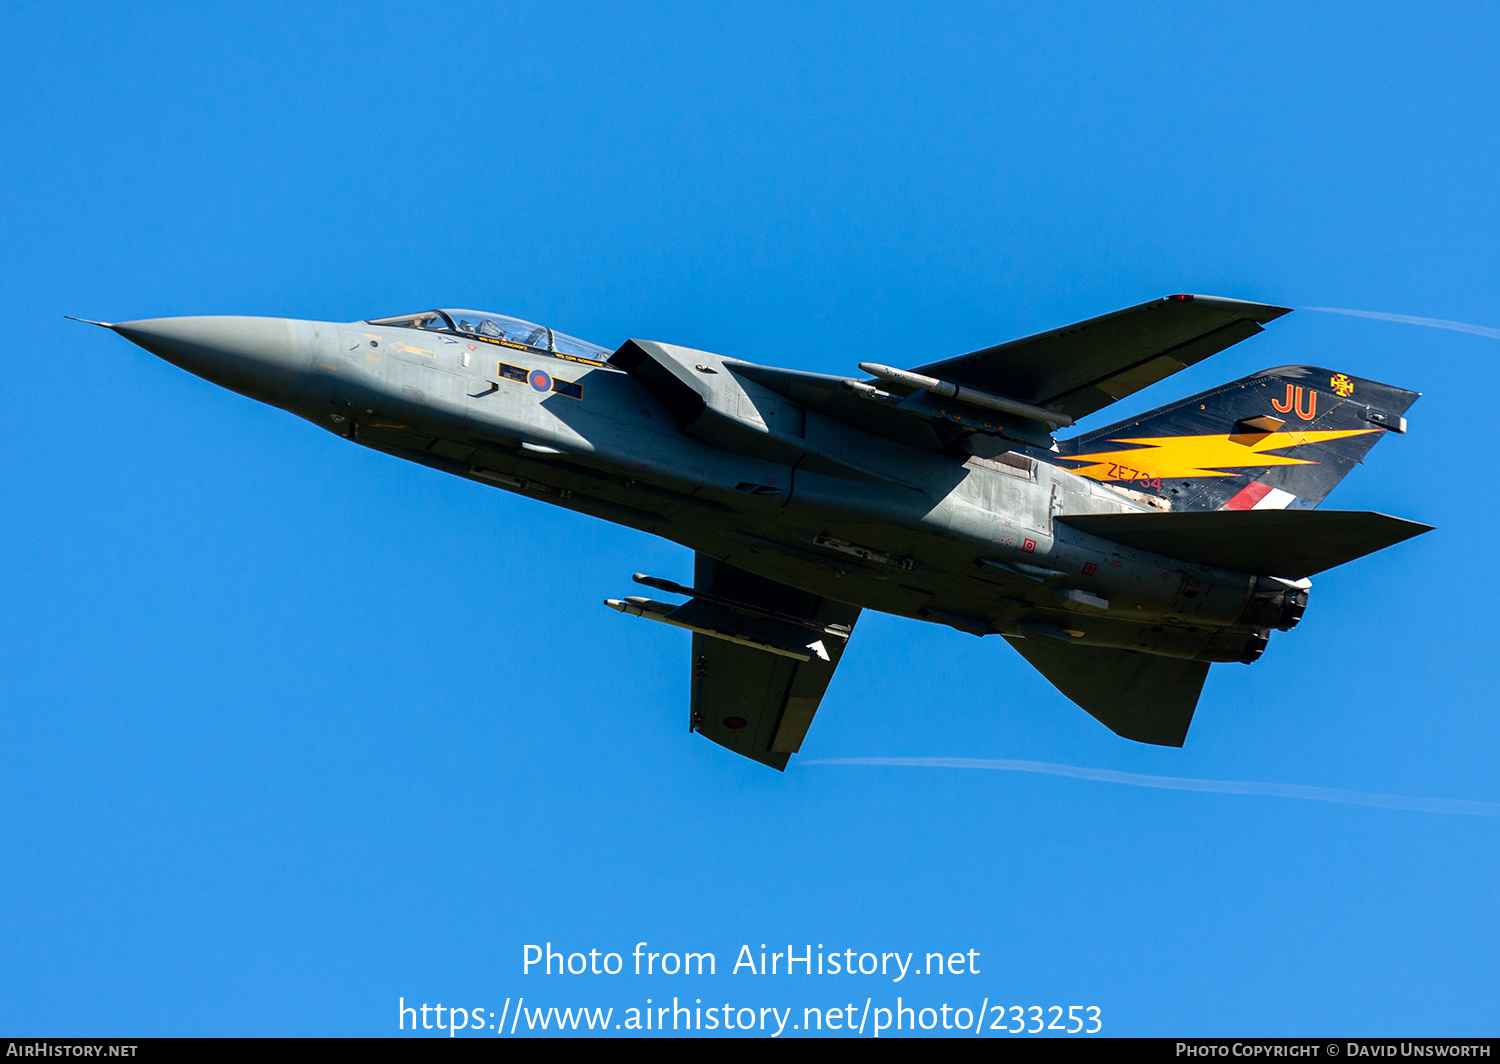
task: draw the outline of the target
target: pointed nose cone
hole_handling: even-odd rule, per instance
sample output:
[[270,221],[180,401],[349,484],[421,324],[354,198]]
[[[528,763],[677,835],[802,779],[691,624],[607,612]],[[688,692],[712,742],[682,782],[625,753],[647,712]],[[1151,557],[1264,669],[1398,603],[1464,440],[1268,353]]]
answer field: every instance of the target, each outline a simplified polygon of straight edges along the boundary
[[292,319],[224,316],[200,316],[151,319],[114,324],[113,330],[148,351],[202,378],[254,398],[279,405],[294,399],[301,388],[309,362],[309,350],[302,337],[301,322]]

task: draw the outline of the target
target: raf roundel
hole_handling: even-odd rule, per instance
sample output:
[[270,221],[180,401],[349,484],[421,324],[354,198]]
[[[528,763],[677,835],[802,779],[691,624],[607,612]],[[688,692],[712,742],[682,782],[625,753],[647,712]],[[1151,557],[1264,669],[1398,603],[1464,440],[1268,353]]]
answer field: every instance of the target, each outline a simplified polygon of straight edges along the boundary
[[532,388],[540,392],[549,392],[552,388],[552,380],[548,374],[544,371],[539,369],[531,371],[528,377],[528,380]]

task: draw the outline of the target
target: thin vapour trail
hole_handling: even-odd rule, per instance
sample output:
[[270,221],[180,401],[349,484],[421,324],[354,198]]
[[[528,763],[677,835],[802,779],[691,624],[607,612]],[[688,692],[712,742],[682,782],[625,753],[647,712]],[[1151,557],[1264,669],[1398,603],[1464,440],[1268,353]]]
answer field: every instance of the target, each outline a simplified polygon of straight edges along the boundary
[[1034,773],[1159,789],[1290,798],[1412,811],[1500,817],[1500,803],[1402,796],[1291,784],[1245,781],[1229,781],[1159,776],[1024,760],[935,757],[865,757],[861,758],[837,758],[803,761],[803,765],[844,765],[975,769]]
[[[1021,760],[927,757],[875,757],[871,758],[837,758],[803,761],[803,765],[839,765],[979,769],[1043,774],[1157,789],[1278,797],[1400,810],[1480,816],[1500,817],[1500,803],[1402,796],[1303,785],[1247,781],[1229,781],[1147,775],[1118,771]],[[1302,307],[1307,310],[1437,328],[1500,339],[1500,329],[1449,320],[1344,308]]]
[[1500,328],[1496,328],[1455,321],[1343,308],[1321,307],[1305,307],[1299,309],[1337,314],[1451,330],[1491,338],[1500,339]]

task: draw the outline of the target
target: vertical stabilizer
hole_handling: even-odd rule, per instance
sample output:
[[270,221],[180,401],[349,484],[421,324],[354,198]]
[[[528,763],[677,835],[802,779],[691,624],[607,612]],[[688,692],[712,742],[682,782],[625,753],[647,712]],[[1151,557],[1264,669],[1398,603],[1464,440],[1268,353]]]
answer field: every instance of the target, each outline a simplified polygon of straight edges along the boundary
[[1420,394],[1320,367],[1290,366],[1265,370],[1117,424],[1062,442],[1056,455],[1043,456],[1085,477],[1161,497],[1175,510],[1309,509],[1317,506],[1386,433],[1406,431],[1405,413]]

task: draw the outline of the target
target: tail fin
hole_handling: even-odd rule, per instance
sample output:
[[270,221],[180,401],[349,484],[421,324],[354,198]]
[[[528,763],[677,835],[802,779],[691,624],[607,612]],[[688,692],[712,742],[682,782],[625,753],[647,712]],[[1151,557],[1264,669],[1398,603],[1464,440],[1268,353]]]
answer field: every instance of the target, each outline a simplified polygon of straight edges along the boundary
[[1174,510],[1307,509],[1317,506],[1387,431],[1406,432],[1405,412],[1421,394],[1319,367],[1291,366],[1265,370],[1117,424],[1060,443],[1055,459],[1083,476],[1160,497]]

